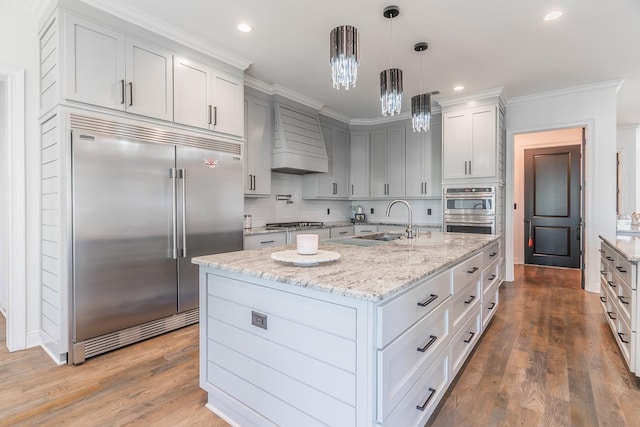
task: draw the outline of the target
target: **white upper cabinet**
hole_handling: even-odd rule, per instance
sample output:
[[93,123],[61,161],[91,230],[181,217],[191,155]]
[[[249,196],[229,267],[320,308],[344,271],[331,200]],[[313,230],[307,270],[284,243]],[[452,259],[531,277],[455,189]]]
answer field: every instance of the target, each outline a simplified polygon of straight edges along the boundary
[[374,131],[371,132],[370,147],[370,195],[377,198],[404,197],[405,193],[405,127],[395,127],[387,129]]
[[414,132],[408,128],[406,139],[406,198],[441,197],[441,126],[439,121],[432,120],[430,132]]
[[312,173],[304,175],[303,180],[303,198],[310,198],[345,199],[349,197],[350,134],[348,130],[333,126],[323,125],[321,127],[322,135],[325,145],[329,162],[329,169],[328,173]]
[[260,196],[270,196],[271,188],[271,150],[272,128],[272,117],[270,103],[257,98],[247,96],[245,102],[245,114],[247,126],[246,131],[245,156],[245,195]]
[[497,122],[498,114],[498,106],[494,104],[484,106],[447,112],[443,112],[443,158],[442,163],[443,181],[449,181],[464,180],[473,178],[492,179],[498,178],[497,166],[499,131]]
[[173,120],[173,99],[172,54],[162,48],[128,37],[123,34],[67,13],[65,17],[66,44],[65,49],[66,66],[65,99],[166,120]]
[[366,198],[370,197],[370,171],[369,136],[369,132],[351,132],[350,163],[350,180],[351,184],[350,193],[350,197],[355,198]]
[[244,88],[242,79],[221,72],[205,64],[181,57],[174,57],[174,121],[183,124],[216,131],[222,133],[242,137],[244,132]]

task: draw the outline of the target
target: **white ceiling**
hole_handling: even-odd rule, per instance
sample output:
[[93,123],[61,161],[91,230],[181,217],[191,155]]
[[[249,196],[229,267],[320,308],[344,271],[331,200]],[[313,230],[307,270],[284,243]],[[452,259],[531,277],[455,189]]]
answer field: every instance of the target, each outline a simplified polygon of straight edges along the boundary
[[[393,66],[403,69],[405,94],[402,111],[409,110],[410,97],[418,93],[421,78],[424,91],[439,90],[444,97],[454,96],[453,85],[462,84],[466,89],[461,93],[473,93],[503,86],[507,98],[517,97],[624,78],[618,101],[618,125],[640,123],[640,51],[636,48],[640,38],[640,2],[636,0],[411,0],[384,1],[380,0],[152,0],[84,0],[163,27],[185,33],[250,61],[246,74],[269,84],[280,85],[318,101],[330,109],[353,118],[371,119],[381,116],[379,102],[379,73],[390,65],[392,52]],[[332,89],[329,66],[329,32],[333,27],[345,24],[357,26],[361,39],[361,64],[356,88],[347,91]],[[382,16],[383,8],[391,4],[399,5],[400,15],[392,20],[393,38],[389,20]],[[420,77],[419,54],[413,50],[414,43],[427,41],[430,47],[423,55],[423,73]],[[558,21],[544,22],[542,16],[552,9],[561,9],[564,14]],[[235,27],[242,22],[250,23],[255,30],[250,33],[240,33]]]

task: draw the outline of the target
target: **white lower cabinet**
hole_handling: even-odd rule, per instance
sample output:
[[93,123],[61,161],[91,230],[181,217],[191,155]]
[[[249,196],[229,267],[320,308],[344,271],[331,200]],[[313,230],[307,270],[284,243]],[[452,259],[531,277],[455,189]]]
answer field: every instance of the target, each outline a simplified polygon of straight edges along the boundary
[[[352,298],[202,266],[200,271],[201,343],[200,384],[208,392],[208,407],[234,425],[253,426],[312,426],[321,425],[366,427],[375,426],[422,426],[427,422],[482,333],[481,295],[483,291],[481,271],[488,267],[482,263],[486,254],[481,251],[446,270],[423,280],[383,302]],[[454,287],[454,278],[461,269],[472,270],[477,263],[480,270],[469,274],[464,282]],[[499,284],[497,280],[486,289],[488,293],[497,296]],[[246,237],[265,237],[278,232]]]
[[354,234],[354,227],[352,226],[341,226],[337,227],[331,227],[330,230],[330,238],[341,237],[346,237],[353,236]]
[[296,236],[300,234],[316,234],[319,236],[319,240],[325,240],[331,238],[330,232],[330,228],[323,228],[319,229],[313,229],[290,231],[287,232],[287,244],[296,244]]
[[374,233],[378,231],[378,226],[376,225],[364,224],[358,224],[354,226],[354,234],[357,235],[361,235]]
[[286,245],[287,243],[287,233],[283,231],[284,232],[276,232],[244,236],[244,250],[257,249],[277,246]]

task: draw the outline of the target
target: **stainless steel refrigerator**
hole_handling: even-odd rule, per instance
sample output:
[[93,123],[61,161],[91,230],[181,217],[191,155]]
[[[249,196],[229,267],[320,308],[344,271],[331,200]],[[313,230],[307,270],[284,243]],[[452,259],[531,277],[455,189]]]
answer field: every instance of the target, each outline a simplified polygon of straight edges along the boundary
[[173,132],[108,122],[97,121],[72,131],[72,209],[73,247],[72,338],[71,363],[80,363],[86,358],[197,321],[198,293],[198,268],[189,261],[195,256],[242,249],[243,183],[241,144],[227,143]]

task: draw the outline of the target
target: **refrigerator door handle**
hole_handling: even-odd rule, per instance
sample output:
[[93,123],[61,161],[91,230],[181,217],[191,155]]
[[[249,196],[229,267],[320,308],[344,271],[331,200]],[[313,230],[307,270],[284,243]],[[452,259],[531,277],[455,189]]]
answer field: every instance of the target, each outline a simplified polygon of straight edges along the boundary
[[186,258],[187,254],[187,241],[186,218],[186,169],[182,168],[184,169],[180,169],[180,176],[182,180],[182,252],[181,256]]
[[177,212],[177,186],[176,177],[177,173],[176,168],[170,168],[169,174],[172,181],[172,203],[171,207],[172,213],[172,246],[171,250],[173,259],[178,259],[177,238],[177,220],[176,216]]

